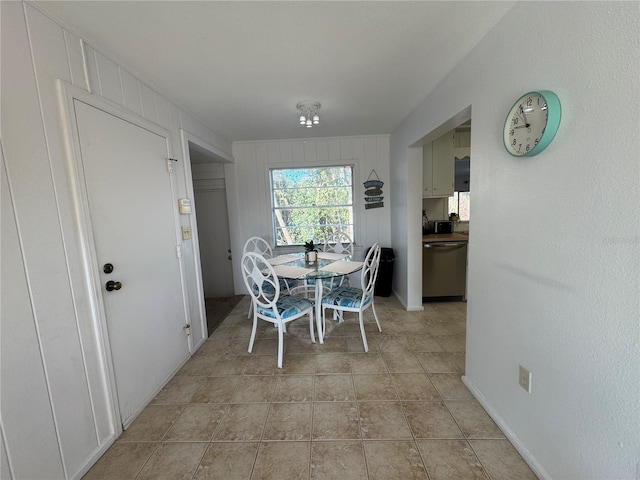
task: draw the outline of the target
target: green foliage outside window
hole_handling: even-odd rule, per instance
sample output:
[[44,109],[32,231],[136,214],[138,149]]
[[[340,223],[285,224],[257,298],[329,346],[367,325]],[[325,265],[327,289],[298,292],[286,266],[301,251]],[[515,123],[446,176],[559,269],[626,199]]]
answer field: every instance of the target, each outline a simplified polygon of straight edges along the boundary
[[313,240],[320,245],[325,237],[339,231],[346,231],[353,240],[353,166],[331,166],[329,167],[285,169],[271,169],[271,185],[273,218],[276,246],[295,245],[304,245],[308,240]]

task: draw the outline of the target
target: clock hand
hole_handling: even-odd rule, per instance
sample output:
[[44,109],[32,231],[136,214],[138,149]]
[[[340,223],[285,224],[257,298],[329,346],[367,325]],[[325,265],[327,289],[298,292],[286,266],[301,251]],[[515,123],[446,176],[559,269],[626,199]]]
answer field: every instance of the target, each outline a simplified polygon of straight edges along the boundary
[[519,114],[521,114],[521,117],[525,123],[525,125],[527,128],[531,126],[530,125],[526,117],[526,115],[521,105],[520,108],[518,111]]
[[523,115],[523,113],[519,110],[518,109],[518,114],[520,118],[523,122],[527,123],[526,120],[526,119]]

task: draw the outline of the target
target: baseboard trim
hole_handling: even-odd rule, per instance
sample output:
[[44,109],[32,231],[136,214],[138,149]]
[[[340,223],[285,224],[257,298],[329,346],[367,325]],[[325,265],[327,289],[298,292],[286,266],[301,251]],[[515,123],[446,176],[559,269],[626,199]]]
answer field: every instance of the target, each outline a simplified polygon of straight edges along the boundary
[[552,480],[552,478],[544,469],[529,451],[522,443],[517,436],[508,426],[501,417],[488,403],[486,399],[472,381],[466,376],[462,376],[461,380],[484,409],[511,443],[540,480]]
[[403,307],[406,311],[424,311],[424,309],[423,305],[413,306],[407,306],[407,304],[403,299],[396,291],[392,289],[392,293]]

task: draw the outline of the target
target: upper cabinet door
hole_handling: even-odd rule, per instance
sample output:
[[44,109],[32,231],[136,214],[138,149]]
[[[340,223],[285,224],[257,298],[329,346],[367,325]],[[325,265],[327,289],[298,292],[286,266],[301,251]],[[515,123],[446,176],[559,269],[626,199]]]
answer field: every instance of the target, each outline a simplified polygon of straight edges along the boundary
[[431,197],[433,194],[433,143],[429,143],[423,146],[423,197]]
[[423,147],[423,184],[423,197],[448,197],[453,195],[454,191],[454,166],[453,143],[453,130],[443,135],[431,143]]

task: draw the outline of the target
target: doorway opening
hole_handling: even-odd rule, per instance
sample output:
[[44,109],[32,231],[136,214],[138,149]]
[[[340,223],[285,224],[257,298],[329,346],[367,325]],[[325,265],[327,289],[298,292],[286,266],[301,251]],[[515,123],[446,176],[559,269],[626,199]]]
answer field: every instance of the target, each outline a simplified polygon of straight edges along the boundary
[[201,297],[204,305],[207,327],[207,336],[211,335],[215,329],[242,298],[242,295],[235,295],[233,276],[229,220],[227,204],[225,167],[232,162],[226,155],[217,152],[215,148],[190,135],[183,135],[189,162],[191,182],[193,210],[196,214],[191,222],[194,242],[194,251],[197,247],[202,289]]
[[470,214],[471,123],[471,108],[470,106],[427,134],[410,148],[410,170],[415,172],[422,171],[422,194],[412,193],[411,202],[415,207],[421,206],[423,228],[419,242],[414,243],[417,248],[412,250],[421,267],[420,280],[414,288],[421,288],[422,308],[431,318],[446,317],[447,321],[435,327],[434,335],[451,361],[457,362],[458,367],[465,371],[464,356],[466,345],[467,303],[467,275]]
[[[429,283],[434,282],[432,272],[426,270],[432,267],[428,253],[436,249],[427,247],[440,247],[444,244],[433,244],[434,238],[428,234],[435,234],[435,223],[451,221],[451,233],[457,236],[450,241],[461,240],[467,244],[469,231],[470,169],[471,107],[469,106],[423,137],[410,148],[412,161],[422,163],[416,171],[422,171],[422,182],[421,195],[414,200],[422,213],[422,235],[415,250],[416,260],[421,259],[422,271],[420,276],[422,280],[420,286],[415,285],[416,293],[421,289],[422,304],[430,299],[442,301],[449,296],[456,300],[466,299],[466,252],[463,260],[456,257],[456,274],[451,283],[451,293],[441,288],[431,289]],[[446,271],[453,270],[447,266]],[[466,237],[458,237],[462,233]]]

